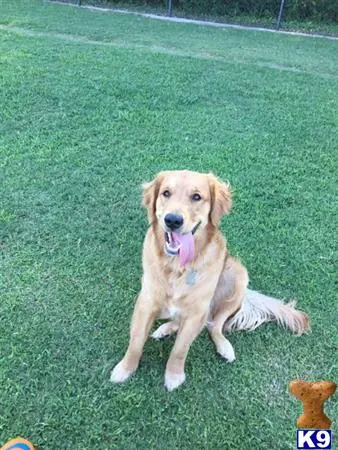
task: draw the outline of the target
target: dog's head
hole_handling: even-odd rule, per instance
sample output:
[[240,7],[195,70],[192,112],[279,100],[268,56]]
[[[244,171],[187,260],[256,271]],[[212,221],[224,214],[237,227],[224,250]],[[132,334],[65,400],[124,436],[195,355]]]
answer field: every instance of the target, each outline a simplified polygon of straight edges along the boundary
[[184,170],[180,171],[170,171],[160,172],[152,182],[143,184],[143,205],[147,208],[149,221],[154,224],[157,220],[166,235],[166,251],[170,254],[178,254],[179,244],[184,243],[187,239],[191,241],[193,235],[201,232],[209,223],[212,227],[217,227],[222,216],[231,209],[231,195],[229,185],[220,181],[212,174],[204,174]]

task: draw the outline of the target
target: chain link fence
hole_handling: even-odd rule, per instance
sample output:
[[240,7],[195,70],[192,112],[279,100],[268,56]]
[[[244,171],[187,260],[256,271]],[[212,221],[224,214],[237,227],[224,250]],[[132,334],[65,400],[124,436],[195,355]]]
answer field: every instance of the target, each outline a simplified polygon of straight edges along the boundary
[[206,20],[231,24],[237,24],[279,29],[293,29],[307,31],[324,31],[324,34],[331,34],[338,35],[338,0],[219,0],[57,0],[66,3],[71,3],[81,6],[93,6],[132,10],[139,12],[152,13],[183,18]]

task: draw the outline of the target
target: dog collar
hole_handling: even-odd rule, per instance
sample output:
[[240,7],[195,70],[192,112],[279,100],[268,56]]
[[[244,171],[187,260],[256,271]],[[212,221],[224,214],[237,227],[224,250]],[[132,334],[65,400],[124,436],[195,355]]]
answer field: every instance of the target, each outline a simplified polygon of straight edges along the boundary
[[201,221],[199,221],[195,226],[191,232],[192,232],[193,235],[197,230],[200,225],[201,225]]

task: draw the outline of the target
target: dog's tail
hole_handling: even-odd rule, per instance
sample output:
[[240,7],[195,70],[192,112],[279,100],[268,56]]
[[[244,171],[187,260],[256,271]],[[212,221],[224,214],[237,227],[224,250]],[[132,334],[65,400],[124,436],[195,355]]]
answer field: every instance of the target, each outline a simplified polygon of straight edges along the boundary
[[305,312],[295,309],[295,302],[285,303],[282,301],[262,294],[258,292],[247,289],[245,298],[239,311],[224,324],[224,330],[228,331],[239,330],[253,330],[265,322],[276,321],[281,326],[290,328],[296,334],[300,335],[310,330],[310,323],[308,315]]

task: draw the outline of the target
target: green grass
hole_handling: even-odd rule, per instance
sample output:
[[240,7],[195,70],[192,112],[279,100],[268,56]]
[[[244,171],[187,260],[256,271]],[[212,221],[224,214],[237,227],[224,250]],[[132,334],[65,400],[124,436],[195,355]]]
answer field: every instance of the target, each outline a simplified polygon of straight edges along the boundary
[[[1,3],[0,194],[1,307],[0,324],[0,445],[18,434],[30,439],[40,449],[244,449],[294,449],[295,420],[301,411],[301,404],[287,392],[290,379],[337,379],[337,299],[335,293],[335,245],[337,146],[338,43],[327,40],[160,22],[132,16],[104,13],[28,0]],[[270,323],[251,333],[230,334],[238,358],[231,366],[218,358],[205,331],[194,343],[187,360],[187,385],[169,395],[163,388],[164,365],[174,341],[147,342],[141,366],[135,376],[122,387],[109,384],[109,369],[123,356],[128,340],[128,329],[133,302],[141,283],[140,253],[147,222],[140,205],[140,183],[150,179],[158,170],[178,168],[212,172],[230,181],[234,189],[234,212],[222,222],[232,252],[248,266],[254,288],[282,298],[296,298],[300,307],[311,314],[313,334],[298,338]],[[337,395],[325,407],[329,415],[337,420]]]

